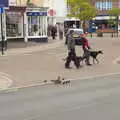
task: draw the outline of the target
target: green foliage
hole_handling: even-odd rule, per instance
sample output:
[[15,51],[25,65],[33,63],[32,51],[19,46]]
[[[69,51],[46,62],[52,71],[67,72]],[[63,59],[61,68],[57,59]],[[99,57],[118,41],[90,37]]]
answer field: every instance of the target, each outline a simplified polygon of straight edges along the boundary
[[116,23],[117,22],[113,19],[109,19],[111,20],[108,20],[108,23],[112,25],[115,25]]
[[120,15],[120,8],[114,8],[108,12],[109,15],[113,15],[116,16]]
[[115,16],[116,17],[116,21],[115,19],[113,23],[110,23],[115,26],[116,26],[117,31],[118,33],[118,27],[119,21],[120,9],[120,8],[111,8],[113,9],[109,11],[108,14],[112,16]]
[[68,1],[68,5],[70,8],[70,14],[68,14],[69,17],[73,17],[78,18],[82,20],[89,20],[96,16],[96,10],[94,6],[92,6],[88,1],[90,0],[83,1],[85,0],[68,0],[67,3]]

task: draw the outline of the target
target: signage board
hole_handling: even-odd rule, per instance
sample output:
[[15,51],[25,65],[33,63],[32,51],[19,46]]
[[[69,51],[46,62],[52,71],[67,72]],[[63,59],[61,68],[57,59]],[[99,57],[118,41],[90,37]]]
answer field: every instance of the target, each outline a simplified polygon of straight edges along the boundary
[[16,0],[9,0],[9,6],[16,6],[16,2],[17,4]]
[[9,6],[26,6],[28,4],[26,4],[28,0],[8,0],[9,2]]
[[8,7],[9,5],[9,0],[0,0],[0,7]]
[[27,16],[47,16],[47,12],[27,12]]
[[51,8],[48,12],[50,16],[55,16],[56,14],[55,10],[52,9]]

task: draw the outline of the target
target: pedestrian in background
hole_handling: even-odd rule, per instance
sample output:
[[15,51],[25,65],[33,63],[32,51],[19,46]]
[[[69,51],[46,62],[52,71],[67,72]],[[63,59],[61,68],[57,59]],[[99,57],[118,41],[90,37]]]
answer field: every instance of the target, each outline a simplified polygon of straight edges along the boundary
[[62,23],[61,22],[58,26],[59,35],[59,39],[62,40],[63,39],[63,35],[64,27]]
[[51,30],[52,26],[48,24],[47,31],[48,33],[47,34],[50,38],[51,34]]
[[57,27],[56,26],[52,26],[51,33],[52,38],[55,39],[57,32]]

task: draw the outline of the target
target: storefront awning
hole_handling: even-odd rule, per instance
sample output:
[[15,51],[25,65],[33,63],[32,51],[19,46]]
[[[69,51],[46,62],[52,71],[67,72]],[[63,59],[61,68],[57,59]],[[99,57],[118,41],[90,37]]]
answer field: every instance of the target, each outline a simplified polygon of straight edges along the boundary
[[18,12],[24,13],[26,10],[26,6],[23,7],[19,6],[9,6],[9,9],[5,11],[11,12],[15,12],[13,11]]
[[6,15],[10,22],[11,23],[18,23],[26,10],[26,6],[20,7],[22,6],[9,6],[9,8],[10,9],[6,10]]
[[7,12],[6,15],[10,22],[11,23],[19,23],[20,19],[21,21],[22,13],[20,12]]

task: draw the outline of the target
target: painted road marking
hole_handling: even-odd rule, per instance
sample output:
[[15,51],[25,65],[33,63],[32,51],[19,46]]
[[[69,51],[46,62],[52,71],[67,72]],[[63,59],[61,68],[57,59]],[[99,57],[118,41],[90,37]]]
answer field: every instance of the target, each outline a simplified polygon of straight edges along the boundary
[[9,74],[2,72],[0,72],[1,75],[10,76]]
[[0,88],[1,90],[9,88],[13,83],[13,80],[12,80],[10,75],[6,73],[2,72],[0,72]]
[[118,63],[120,60],[120,55],[119,57],[114,60],[113,59],[113,64],[118,64]]
[[[120,75],[120,72],[115,72],[117,73],[110,73],[98,75],[85,77],[77,77],[73,79],[69,78],[66,78],[66,80],[70,80],[72,81],[75,80],[73,81],[80,80],[87,80],[95,78],[99,77],[97,78],[101,77],[105,77],[115,75]],[[39,83],[32,85],[20,86],[22,87],[18,86],[20,87],[16,87],[5,89],[6,94],[7,93],[10,92],[16,92],[20,89],[25,88],[38,86],[42,85],[46,85],[44,83],[42,84],[37,84]],[[24,120],[31,120],[31,118],[27,119]],[[4,91],[3,89],[2,91]],[[64,76],[63,75],[63,77],[64,77]],[[50,83],[49,82],[49,84],[50,84]]]

